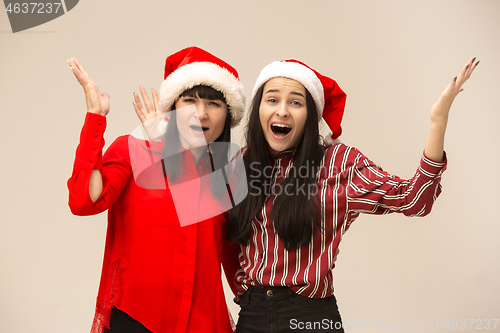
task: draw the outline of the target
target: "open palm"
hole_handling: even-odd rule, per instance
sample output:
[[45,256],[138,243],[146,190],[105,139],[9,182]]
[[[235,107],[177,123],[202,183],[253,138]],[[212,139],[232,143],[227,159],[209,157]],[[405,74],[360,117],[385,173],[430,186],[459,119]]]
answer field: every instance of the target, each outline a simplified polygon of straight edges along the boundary
[[147,134],[148,138],[153,140],[158,138],[158,136],[162,134],[158,130],[159,124],[164,120],[163,113],[160,108],[158,95],[155,89],[152,89],[153,104],[151,101],[144,87],[140,86],[139,88],[144,102],[144,108],[141,102],[139,95],[136,93],[134,93],[134,100],[133,105],[136,113],[138,117],[142,123]]
[[85,69],[83,65],[75,58],[71,58],[68,62],[73,73],[78,81],[84,89],[87,107],[87,111],[92,113],[99,114],[105,116],[109,113],[110,107],[110,96],[106,93],[102,94],[99,89],[96,83],[92,79]]
[[455,98],[460,92],[464,90],[462,87],[465,82],[469,79],[472,73],[479,63],[475,57],[468,61],[468,62],[463,68],[459,75],[454,77],[451,82],[448,86],[442,93],[439,99],[433,106],[431,110],[431,120],[439,122],[447,122],[449,111],[453,102]]

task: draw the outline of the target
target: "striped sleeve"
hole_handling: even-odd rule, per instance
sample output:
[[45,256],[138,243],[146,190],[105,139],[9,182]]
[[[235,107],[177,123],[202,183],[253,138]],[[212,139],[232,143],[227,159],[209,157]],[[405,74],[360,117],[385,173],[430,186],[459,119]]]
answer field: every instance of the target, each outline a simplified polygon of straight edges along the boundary
[[347,186],[347,209],[349,213],[387,214],[394,212],[400,212],[407,216],[426,216],[431,210],[434,202],[441,192],[440,178],[446,167],[446,154],[443,162],[434,161],[423,155],[418,168],[413,177],[407,180],[388,174],[356,150],[356,156],[351,168],[349,168]]

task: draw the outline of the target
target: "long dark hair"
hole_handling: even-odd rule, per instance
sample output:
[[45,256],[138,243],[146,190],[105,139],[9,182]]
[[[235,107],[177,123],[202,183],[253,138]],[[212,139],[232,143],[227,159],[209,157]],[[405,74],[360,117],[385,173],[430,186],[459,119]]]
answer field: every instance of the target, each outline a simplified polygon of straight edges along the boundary
[[[275,198],[271,211],[271,216],[277,233],[287,249],[296,248],[310,242],[315,227],[319,227],[316,205],[314,199],[308,191],[315,182],[316,174],[324,154],[323,146],[319,142],[320,138],[318,124],[318,112],[312,96],[306,89],[306,95],[307,117],[303,137],[293,155],[293,166],[287,176],[279,186],[283,189],[293,189],[291,196],[288,190]],[[262,170],[272,169],[273,165],[272,155],[268,154],[269,146],[265,138],[260,121],[259,110],[264,88],[262,84],[252,101],[251,110],[246,130],[247,149],[244,156],[245,169],[247,174],[248,184],[248,194],[242,202],[230,211],[229,215],[226,239],[243,244],[248,244],[251,231],[252,221],[264,205],[267,195],[263,189],[271,183],[271,175],[267,174]],[[299,170],[307,170],[306,175],[299,172]],[[299,192],[300,188],[307,189]]]
[[[164,174],[170,182],[182,177],[182,167],[183,159],[180,153],[181,149],[181,144],[179,136],[179,131],[177,127],[176,113],[172,112],[168,123],[166,132],[163,138],[165,143],[163,159],[162,159]],[[231,116],[229,106],[228,107],[228,113],[226,116],[224,127],[222,132],[215,142],[228,144],[216,144],[211,146],[211,159],[213,171],[222,168],[228,164],[229,145],[231,137]],[[224,102],[227,106],[227,103],[223,93],[209,86],[203,85],[198,85],[183,92],[179,97],[189,97],[206,99],[211,100],[218,100]],[[212,189],[216,197],[220,197],[225,192],[225,186],[220,186],[221,182],[213,180],[213,185]],[[175,102],[171,111],[175,111]],[[217,177],[216,173],[213,177]]]

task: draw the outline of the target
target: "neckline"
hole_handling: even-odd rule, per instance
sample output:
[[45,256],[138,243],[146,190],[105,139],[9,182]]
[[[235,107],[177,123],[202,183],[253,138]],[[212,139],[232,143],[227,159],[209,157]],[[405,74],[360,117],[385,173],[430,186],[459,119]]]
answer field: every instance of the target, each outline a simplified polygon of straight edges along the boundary
[[286,157],[293,156],[296,150],[296,148],[293,148],[289,149],[282,151],[275,155],[272,155],[270,152],[269,154],[273,157],[271,158],[277,159]]

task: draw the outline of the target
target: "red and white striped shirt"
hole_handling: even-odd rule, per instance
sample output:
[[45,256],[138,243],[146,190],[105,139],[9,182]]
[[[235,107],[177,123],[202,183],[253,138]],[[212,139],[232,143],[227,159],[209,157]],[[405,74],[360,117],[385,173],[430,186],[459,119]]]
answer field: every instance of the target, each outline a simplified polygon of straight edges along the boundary
[[331,296],[333,292],[333,281],[334,255],[343,235],[360,213],[383,214],[399,211],[407,216],[424,216],[429,213],[435,200],[441,191],[440,178],[446,167],[446,162],[435,162],[423,156],[418,169],[412,179],[404,180],[396,176],[389,175],[354,148],[341,144],[336,144],[327,148],[316,177],[316,187],[304,190],[311,194],[320,205],[319,218],[323,232],[315,229],[311,242],[297,249],[287,250],[275,231],[270,213],[275,195],[294,195],[279,185],[290,171],[293,164],[293,152],[281,153],[275,157],[270,188],[274,190],[268,196],[262,209],[252,222],[252,228],[249,245],[241,245],[241,251],[239,258],[241,268],[237,273],[235,278],[239,295],[243,294],[250,285],[259,286],[288,286],[295,292],[304,296],[316,298]]

